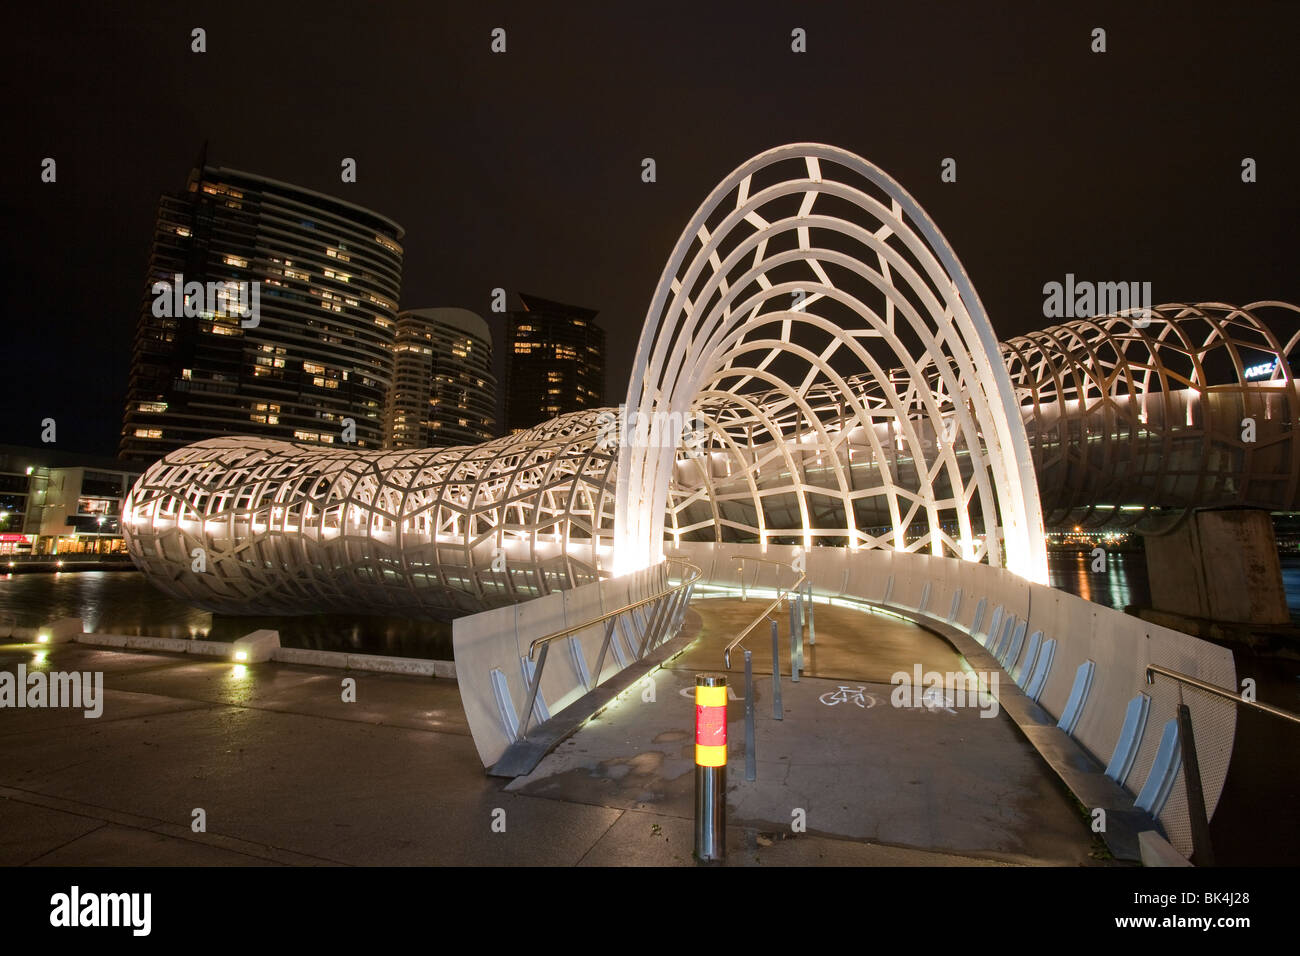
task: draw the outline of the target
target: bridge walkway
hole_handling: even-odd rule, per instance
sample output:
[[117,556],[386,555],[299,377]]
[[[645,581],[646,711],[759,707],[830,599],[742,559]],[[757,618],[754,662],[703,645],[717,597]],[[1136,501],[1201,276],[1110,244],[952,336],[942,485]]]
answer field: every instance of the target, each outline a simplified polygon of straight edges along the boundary
[[[932,695],[918,706],[892,707],[893,673],[957,673],[969,667],[949,643],[919,626],[892,616],[818,604],[815,617],[816,645],[805,644],[805,669],[798,684],[789,680],[789,613],[778,613],[784,720],[773,720],[770,629],[764,622],[745,643],[753,651],[757,780],[745,781],[743,654],[733,651],[729,713],[728,818],[732,852],[744,852],[746,838],[769,842],[800,837],[795,825],[804,821],[807,834],[894,848],[930,851],[986,861],[1064,865],[1095,865],[1108,857],[1089,829],[1080,808],[1005,713],[982,717],[978,706],[958,706],[954,694]],[[693,809],[693,689],[696,673],[722,671],[722,648],[762,610],[763,600],[695,599],[686,624],[696,632],[685,651],[626,693],[555,749],[532,773],[509,784],[508,791],[599,806],[656,812],[688,823],[676,832],[689,855]]]

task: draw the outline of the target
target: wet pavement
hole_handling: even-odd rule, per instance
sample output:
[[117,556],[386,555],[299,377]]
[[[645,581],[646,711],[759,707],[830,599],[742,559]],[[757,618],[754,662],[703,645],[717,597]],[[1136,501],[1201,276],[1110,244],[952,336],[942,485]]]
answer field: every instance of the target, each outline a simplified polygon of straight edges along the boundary
[[[948,695],[930,696],[920,706],[892,707],[893,673],[964,671],[963,658],[945,641],[916,625],[891,616],[819,605],[815,613],[816,646],[805,645],[806,669],[797,684],[788,679],[788,614],[777,614],[782,665],[782,721],[773,719],[770,630],[763,625],[762,640],[746,639],[753,652],[756,742],[756,781],[745,781],[743,654],[733,650],[728,712],[728,824],[788,840],[800,823],[809,834],[1020,863],[1095,865],[1096,843],[1075,803],[1005,713],[982,718],[992,707],[961,706]],[[701,618],[701,632],[689,649],[647,682],[609,707],[547,757],[532,774],[510,784],[511,792],[634,810],[649,810],[691,820],[694,794],[693,687],[697,672],[722,673],[722,648],[762,610],[765,602],[710,598],[692,605]]]
[[[641,686],[618,700],[544,761],[535,773],[512,784],[485,776],[467,729],[455,681],[274,664],[241,665],[172,655],[100,650],[82,645],[0,645],[0,670],[103,671],[104,716],[87,720],[75,709],[0,709],[0,865],[691,865],[692,701],[687,697],[697,669],[717,669],[721,645],[760,609],[753,601],[698,600],[687,620],[699,638],[670,667],[655,674],[655,704],[643,702]],[[743,781],[743,707],[735,701],[729,711],[731,741],[729,859],[732,865],[984,865],[1000,863],[1092,864],[1090,834],[1073,807],[1005,716],[982,720],[976,711],[890,708],[888,673],[917,664],[943,671],[958,668],[959,656],[938,637],[897,619],[818,607],[816,650],[807,649],[808,676],[792,686],[783,660],[784,722],[772,721],[766,632],[755,649],[758,781]],[[356,680],[356,702],[343,701],[344,679]],[[792,828],[795,809],[806,817],[806,830]]]

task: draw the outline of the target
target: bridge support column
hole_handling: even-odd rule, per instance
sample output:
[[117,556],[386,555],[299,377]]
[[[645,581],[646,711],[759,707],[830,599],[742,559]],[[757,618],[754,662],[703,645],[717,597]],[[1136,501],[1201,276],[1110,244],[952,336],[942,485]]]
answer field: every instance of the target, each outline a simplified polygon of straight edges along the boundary
[[1191,633],[1205,633],[1218,624],[1261,625],[1287,625],[1290,620],[1270,513],[1255,509],[1197,510],[1170,533],[1144,537],[1153,608],[1141,611],[1142,616],[1164,625],[1170,617],[1184,621],[1169,625]]

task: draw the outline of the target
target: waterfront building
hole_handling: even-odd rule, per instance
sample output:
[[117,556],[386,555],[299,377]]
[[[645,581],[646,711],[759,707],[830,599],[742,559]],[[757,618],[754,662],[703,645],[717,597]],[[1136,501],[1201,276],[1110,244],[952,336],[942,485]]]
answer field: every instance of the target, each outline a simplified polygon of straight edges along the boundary
[[125,553],[120,523],[123,502],[132,485],[148,464],[144,462],[125,462],[103,456],[83,455],[44,448],[0,446],[0,556],[17,557],[32,555]]
[[507,313],[505,422],[508,433],[523,431],[564,413],[602,407],[605,403],[605,331],[595,324],[596,311],[520,293],[523,309]]
[[155,460],[169,451],[215,435],[244,435],[325,444],[349,441],[346,419],[353,421],[357,447],[381,448],[391,378],[403,255],[401,226],[381,214],[315,191],[254,174],[207,164],[201,157],[183,191],[161,196],[135,340],[119,449],[120,456]]
[[433,308],[400,312],[397,320],[394,374],[386,414],[385,447],[397,449],[477,444],[496,436],[496,378],[492,371],[491,333],[486,322],[472,311],[458,308]]

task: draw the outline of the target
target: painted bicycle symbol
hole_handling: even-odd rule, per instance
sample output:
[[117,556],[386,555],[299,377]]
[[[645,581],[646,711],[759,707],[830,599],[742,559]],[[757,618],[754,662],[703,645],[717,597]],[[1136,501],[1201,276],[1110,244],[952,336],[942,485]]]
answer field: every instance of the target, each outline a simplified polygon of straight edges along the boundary
[[828,692],[820,696],[820,701],[827,706],[835,706],[839,704],[852,702],[861,708],[868,709],[877,703],[876,699],[871,695],[865,693],[865,685],[854,688],[850,686],[840,685],[837,690]]

